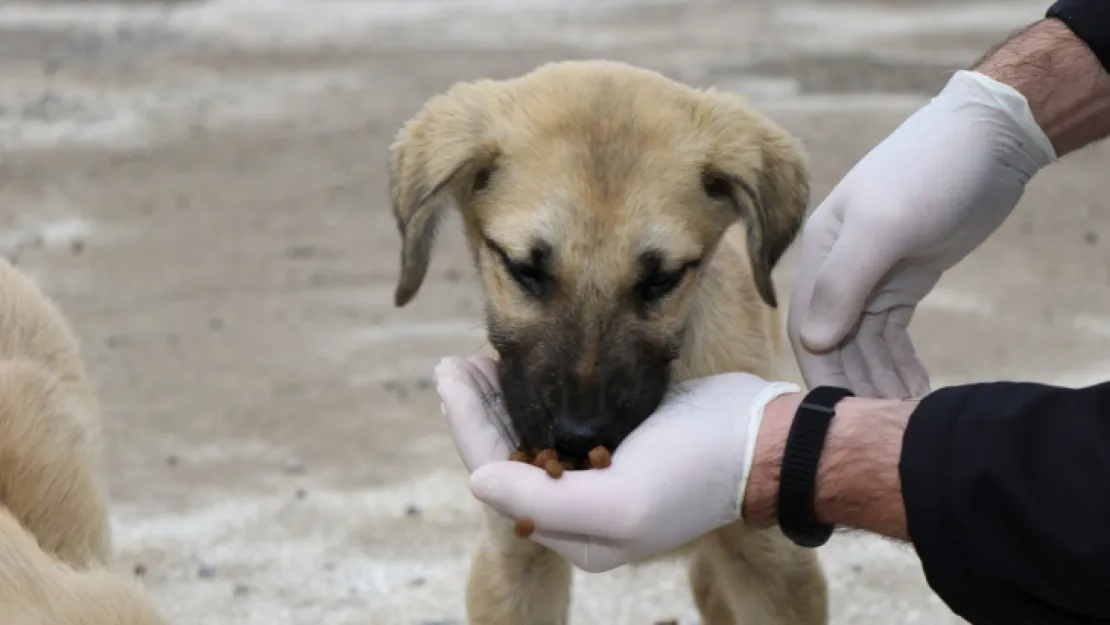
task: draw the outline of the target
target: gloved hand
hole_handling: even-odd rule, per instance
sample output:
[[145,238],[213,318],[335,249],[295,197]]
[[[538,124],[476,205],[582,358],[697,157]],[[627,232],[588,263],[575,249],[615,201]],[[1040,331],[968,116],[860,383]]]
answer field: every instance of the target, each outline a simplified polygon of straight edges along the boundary
[[558,479],[549,478],[543,469],[506,459],[513,449],[496,408],[485,399],[498,390],[494,362],[482,357],[444,359],[435,371],[443,410],[465,465],[472,473],[470,483],[473,494],[503,516],[514,519],[531,518],[536,526],[532,539],[562,555],[576,567],[591,572],[605,571],[677,548],[711,530],[739,519],[752,461],[753,449],[767,403],[782,394],[801,392],[797,384],[769,382],[748,374],[732,373],[703,378],[685,384],[618,447],[607,470],[567,471]]
[[788,334],[807,386],[827,384],[849,387],[861,396],[897,398],[923,395],[929,391],[928,373],[916,355],[907,328],[919,302],[931,291],[941,275],[982,243],[1012,212],[1032,176],[1057,158],[1053,146],[1033,118],[1025,98],[1017,91],[976,72],[958,71],[942,91],[861,160],[814,211],[803,229],[800,259],[788,317]]

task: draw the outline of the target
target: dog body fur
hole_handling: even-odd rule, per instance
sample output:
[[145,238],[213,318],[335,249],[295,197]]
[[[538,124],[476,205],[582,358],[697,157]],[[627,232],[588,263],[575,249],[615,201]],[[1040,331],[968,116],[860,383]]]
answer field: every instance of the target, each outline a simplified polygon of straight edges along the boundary
[[160,625],[162,621],[131,582],[109,571],[112,549],[106,495],[100,469],[101,455],[100,408],[82,361],[77,340],[63,315],[32,281],[7,262],[0,259],[0,610],[4,623],[15,625]]
[[[424,110],[401,129],[392,147],[391,193],[404,248],[395,304],[402,306],[414,297],[426,273],[438,218],[445,204],[456,204],[485,293],[490,350],[500,361],[503,393],[512,424],[527,447],[567,444],[569,451],[603,443],[614,446],[663,400],[656,386],[728,371],[743,371],[773,379],[781,345],[780,318],[770,272],[799,229],[806,210],[808,187],[803,151],[789,136],[732,94],[691,89],[650,71],[610,61],[551,63],[515,80],[463,82],[425,104]],[[738,522],[695,540],[668,556],[687,555],[692,593],[706,625],[820,625],[828,620],[826,581],[814,551],[795,547],[777,528],[755,531]],[[569,614],[572,567],[553,552],[513,534],[512,523],[487,510],[488,528],[473,559],[467,587],[468,618],[473,625],[565,625]],[[604,423],[584,420],[580,413],[605,414]]]

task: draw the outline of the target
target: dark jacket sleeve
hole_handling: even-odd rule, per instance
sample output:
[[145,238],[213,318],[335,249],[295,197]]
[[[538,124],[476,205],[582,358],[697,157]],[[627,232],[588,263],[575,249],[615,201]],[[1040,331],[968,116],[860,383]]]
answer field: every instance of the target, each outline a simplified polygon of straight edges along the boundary
[[1065,23],[1073,33],[1089,47],[1099,60],[1104,69],[1110,72],[1110,0],[1058,0],[1046,11],[1046,17],[1059,19]]
[[1058,625],[1110,623],[1110,382],[1077,390],[1032,383],[998,382],[941,388],[926,396],[911,416],[904,437],[900,468],[908,531],[930,587],[958,614],[974,625]]

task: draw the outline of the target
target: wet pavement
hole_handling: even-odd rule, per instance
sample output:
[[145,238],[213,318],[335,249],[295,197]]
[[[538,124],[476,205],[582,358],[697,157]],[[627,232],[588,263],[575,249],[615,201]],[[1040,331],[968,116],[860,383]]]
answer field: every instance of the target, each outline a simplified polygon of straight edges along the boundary
[[[144,583],[175,624],[461,624],[467,558],[481,530],[480,512],[441,420],[430,372],[440,355],[473,353],[482,343],[480,302],[458,231],[446,227],[421,296],[402,312],[391,306],[399,245],[386,194],[387,148],[393,132],[429,98],[459,79],[513,76],[555,59],[608,57],[651,67],[683,81],[737,90],[805,141],[812,157],[815,201],[821,199],[854,162],[992,43],[1043,13],[1046,2],[620,1],[428,0],[384,1],[229,0],[213,3],[0,3],[0,250],[41,281],[74,321],[107,408],[110,474],[121,571],[144,567]],[[938,384],[1003,377],[1085,385],[1110,374],[1110,273],[1108,147],[1096,145],[1041,173],[1000,232],[947,277],[922,306],[912,333]],[[822,550],[833,589],[834,624],[959,623],[929,591],[909,550],[885,541],[843,534]],[[681,566],[656,565],[576,578],[573,624],[696,622]],[[795,258],[791,251],[777,274],[780,293],[788,293]]]

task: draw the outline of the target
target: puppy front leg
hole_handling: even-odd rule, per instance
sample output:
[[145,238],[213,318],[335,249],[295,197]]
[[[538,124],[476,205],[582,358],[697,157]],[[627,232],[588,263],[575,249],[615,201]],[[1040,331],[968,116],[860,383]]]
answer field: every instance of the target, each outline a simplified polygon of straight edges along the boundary
[[713,551],[719,545],[713,536],[698,541],[692,546],[688,571],[690,588],[703,625],[737,625],[727,601],[727,597],[722,590],[722,576],[716,569],[717,559]]
[[776,528],[754,530],[738,522],[722,528],[706,537],[707,544],[700,551],[715,574],[714,584],[735,617],[735,623],[746,625],[825,625],[829,619],[827,581],[815,551],[796,546]]
[[569,614],[572,571],[568,562],[552,551],[528,539],[516,536],[513,532],[513,522],[503,518],[487,507],[486,512],[487,528],[470,567],[466,596],[469,625],[567,625]]

